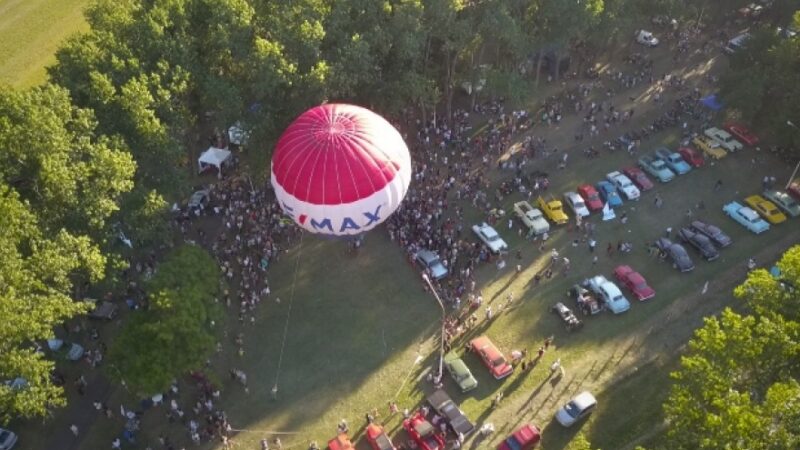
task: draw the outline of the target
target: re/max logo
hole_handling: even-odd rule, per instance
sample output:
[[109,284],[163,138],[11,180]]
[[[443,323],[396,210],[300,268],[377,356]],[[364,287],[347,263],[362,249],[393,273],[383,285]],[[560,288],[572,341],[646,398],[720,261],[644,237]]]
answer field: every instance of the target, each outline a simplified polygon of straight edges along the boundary
[[303,214],[295,217],[294,208],[282,201],[282,205],[284,213],[304,226],[307,222],[317,232],[329,234],[333,234],[338,227],[337,233],[343,233],[349,230],[360,230],[368,227],[381,221],[380,212],[382,205],[378,205],[373,212],[369,211],[362,211],[363,219],[359,217],[360,224],[353,218],[346,216],[340,219],[322,218],[316,218]]

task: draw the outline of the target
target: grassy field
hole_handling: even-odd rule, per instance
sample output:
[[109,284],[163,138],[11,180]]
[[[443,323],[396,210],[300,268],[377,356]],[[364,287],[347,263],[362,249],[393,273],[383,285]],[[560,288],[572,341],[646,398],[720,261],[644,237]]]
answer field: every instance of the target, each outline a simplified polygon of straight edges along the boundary
[[[515,275],[510,267],[501,272],[487,265],[477,273],[484,297],[498,307],[512,291],[517,304],[488,322],[483,320],[457,343],[486,332],[504,352],[527,347],[533,354],[546,336],[555,335],[555,346],[529,374],[516,374],[502,382],[494,381],[473,354],[463,357],[479,381],[479,389],[462,396],[448,378],[445,388],[476,423],[493,422],[498,431],[487,440],[471,442],[471,448],[489,448],[519,425],[530,420],[544,428],[543,449],[561,449],[582,429],[597,448],[619,449],[650,434],[663,420],[660,406],[668,393],[668,372],[676,367],[677,351],[703,319],[731,302],[730,289],[745,277],[745,259],[754,255],[762,262],[797,240],[800,229],[791,221],[760,236],[753,236],[721,214],[722,203],[758,191],[760,178],[765,172],[783,176],[788,169],[771,161],[754,165],[741,153],[655,188],[665,201],[661,210],[653,205],[654,192],[644,194],[642,201],[627,203],[617,214],[627,211],[630,219],[626,226],[617,221],[597,224],[599,265],[592,267],[586,244],[571,245],[578,235],[563,228],[555,233],[541,254],[536,243],[527,242],[503,223],[497,227],[512,248],[509,267],[516,249],[522,250],[523,274]],[[240,325],[231,313],[224,351],[213,358],[213,367],[225,390],[222,406],[239,432],[235,439],[239,448],[256,448],[258,440],[275,430],[299,433],[283,436],[283,443],[302,449],[312,439],[322,442],[335,434],[336,422],[345,417],[359,438],[367,408],[379,408],[387,428],[398,440],[405,439],[398,416],[387,418],[387,402],[395,398],[403,408],[419,405],[431,388],[423,377],[435,363],[438,306],[423,290],[416,271],[406,263],[401,251],[379,230],[369,235],[360,255],[349,254],[342,243],[307,236],[301,250],[294,249],[272,268],[273,301],[262,305],[256,325]],[[585,319],[585,328],[569,334],[548,308],[562,299],[568,286],[598,272],[610,277],[614,266],[625,262],[640,271],[657,291],[657,297],[618,317],[607,313]],[[689,250],[698,267],[691,274],[680,274],[669,265],[647,255],[644,244],[662,234],[667,225],[676,229],[690,220],[684,214],[702,197],[707,209],[692,214],[721,226],[736,242],[711,264]],[[562,192],[581,182],[599,180],[606,172],[632,162],[627,154],[619,153],[599,160],[577,160],[566,170],[553,175],[552,193]],[[550,420],[558,405],[585,388],[595,393],[601,405],[589,420],[565,430]],[[572,260],[572,271],[534,287],[530,280],[545,264],[553,247]],[[152,443],[161,432],[176,440],[185,438],[178,425],[165,426],[161,413],[146,415],[139,443]],[[103,448],[121,429],[99,418],[80,448]],[[249,395],[227,377],[228,368],[245,369],[251,384]],[[606,256],[605,245],[625,239],[635,246],[632,254]],[[550,379],[548,365],[558,356],[567,370],[563,379]],[[241,330],[246,334],[245,356],[233,353],[233,336]],[[108,403],[131,405],[138,401],[116,389]],[[292,306],[283,358],[278,369],[286,316]],[[497,409],[489,407],[496,393],[504,392],[504,399]],[[278,400],[271,399],[270,389],[278,381]],[[664,135],[647,144],[672,141],[673,136]],[[506,207],[522,197],[517,194],[504,199]],[[713,193],[715,180],[723,179],[723,189]],[[48,426],[68,426],[63,417]],[[703,283],[709,282],[709,293],[700,295]],[[23,436],[36,442],[44,436]],[[357,448],[367,448],[362,438]]]
[[25,87],[35,85],[44,81],[46,76],[45,67],[55,62],[54,53],[63,39],[76,32],[88,29],[82,11],[91,0],[0,0],[0,83],[8,84],[18,87]]

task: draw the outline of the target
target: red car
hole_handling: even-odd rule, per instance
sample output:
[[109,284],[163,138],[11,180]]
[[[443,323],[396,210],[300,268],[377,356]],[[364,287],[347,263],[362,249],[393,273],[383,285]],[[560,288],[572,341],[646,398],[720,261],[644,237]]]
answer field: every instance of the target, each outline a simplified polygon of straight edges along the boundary
[[513,371],[513,366],[509,364],[505,357],[489,339],[486,335],[473,339],[470,343],[471,349],[480,356],[483,362],[491,372],[495,379],[502,379],[510,375]]
[[790,185],[787,190],[788,193],[798,201],[800,201],[800,182],[796,181],[795,181],[790,184]]
[[744,125],[732,122],[724,124],[724,128],[740,141],[747,145],[752,146],[756,146],[759,142],[759,138],[755,135],[746,127]]
[[498,446],[497,450],[529,450],[534,448],[541,440],[541,433],[539,428],[531,424],[526,424],[510,436]]
[[387,435],[383,427],[374,423],[370,423],[366,430],[366,437],[373,450],[396,450],[396,448],[389,437]]
[[690,147],[680,147],[677,152],[682,156],[684,160],[692,166],[696,168],[702,167],[704,164],[704,159],[700,152]]
[[621,265],[614,269],[614,276],[635,295],[639,301],[645,301],[655,296],[655,291],[647,283],[644,277],[627,265]]
[[443,437],[438,434],[432,424],[426,420],[421,411],[418,411],[415,415],[403,421],[403,427],[410,436],[416,443],[421,450],[444,450],[445,444]]
[[332,439],[328,442],[328,450],[356,450],[346,433],[339,433],[336,438]]
[[631,166],[623,169],[623,173],[630,178],[633,183],[642,191],[646,191],[652,189],[654,185],[651,181],[647,176],[639,167]]
[[588,184],[578,186],[577,191],[579,195],[583,198],[586,205],[589,210],[593,212],[595,211],[599,211],[603,209],[603,203],[597,191],[593,186]]

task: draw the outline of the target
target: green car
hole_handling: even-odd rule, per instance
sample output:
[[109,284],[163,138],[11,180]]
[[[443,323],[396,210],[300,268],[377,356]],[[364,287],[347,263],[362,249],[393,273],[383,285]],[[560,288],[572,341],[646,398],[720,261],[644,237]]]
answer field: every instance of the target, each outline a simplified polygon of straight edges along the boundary
[[444,364],[447,370],[464,393],[477,387],[478,383],[471,373],[467,366],[454,350],[444,356]]

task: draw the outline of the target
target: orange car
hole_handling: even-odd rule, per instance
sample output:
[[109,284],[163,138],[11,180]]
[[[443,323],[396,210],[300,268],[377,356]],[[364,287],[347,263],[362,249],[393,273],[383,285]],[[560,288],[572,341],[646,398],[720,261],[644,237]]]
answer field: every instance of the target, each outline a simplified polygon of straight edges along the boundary
[[382,426],[371,422],[366,429],[366,437],[373,450],[396,450],[396,448]]

